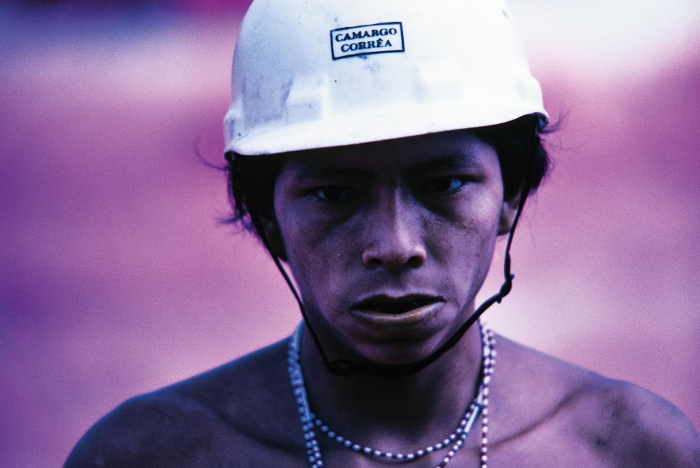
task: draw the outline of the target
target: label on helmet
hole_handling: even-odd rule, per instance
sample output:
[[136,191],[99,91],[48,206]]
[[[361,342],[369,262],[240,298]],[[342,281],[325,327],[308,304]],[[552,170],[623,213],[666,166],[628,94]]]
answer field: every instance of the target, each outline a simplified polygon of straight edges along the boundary
[[402,22],[390,22],[336,29],[330,32],[332,57],[335,60],[355,56],[381,53],[400,52],[405,52],[404,43]]

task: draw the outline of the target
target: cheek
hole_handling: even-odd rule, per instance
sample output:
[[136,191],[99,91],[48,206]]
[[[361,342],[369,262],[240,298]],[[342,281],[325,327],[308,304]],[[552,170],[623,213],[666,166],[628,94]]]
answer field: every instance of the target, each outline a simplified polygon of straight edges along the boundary
[[430,253],[439,263],[448,264],[463,270],[472,270],[478,267],[483,263],[489,264],[494,250],[497,237],[498,227],[494,222],[492,217],[481,218],[471,217],[459,223],[441,224],[431,222],[430,234],[425,237]]
[[[465,203],[460,210],[448,219],[442,218],[427,219],[424,223],[429,254],[437,261],[462,288],[466,287],[470,289],[478,288],[484,280],[490,266],[498,234],[501,205],[499,194],[495,193],[485,197],[481,197],[479,203]],[[464,282],[469,278],[473,278],[474,282]]]
[[306,303],[311,306],[316,305],[321,309],[326,309],[325,304],[340,295],[350,272],[353,258],[361,258],[353,241],[358,238],[356,230],[352,226],[345,224],[329,226],[317,220],[311,219],[292,206],[279,212],[278,217],[281,235],[290,269]]
[[467,191],[460,202],[455,204],[451,208],[426,219],[424,225],[426,230],[432,230],[437,236],[443,236],[447,232],[457,237],[470,238],[474,242],[480,242],[480,238],[490,238],[497,235],[502,205],[502,194],[495,188],[485,188],[481,187],[471,191]]

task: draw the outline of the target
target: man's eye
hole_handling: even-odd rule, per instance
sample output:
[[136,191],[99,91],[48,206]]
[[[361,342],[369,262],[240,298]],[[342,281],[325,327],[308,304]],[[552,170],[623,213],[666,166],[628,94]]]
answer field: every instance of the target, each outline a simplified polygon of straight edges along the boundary
[[350,188],[339,186],[329,186],[317,188],[312,191],[312,195],[324,202],[334,202],[343,201],[355,198],[354,192]]
[[453,193],[459,191],[467,182],[467,177],[448,176],[450,177],[442,177],[429,181],[424,187],[424,191],[430,193]]

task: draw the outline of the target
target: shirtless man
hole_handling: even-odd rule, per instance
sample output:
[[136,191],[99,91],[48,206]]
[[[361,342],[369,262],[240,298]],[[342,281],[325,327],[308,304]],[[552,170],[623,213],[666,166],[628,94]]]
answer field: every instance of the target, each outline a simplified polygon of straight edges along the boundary
[[548,158],[540,140],[547,121],[538,83],[530,75],[505,5],[497,0],[434,0],[428,3],[399,0],[255,0],[241,28],[234,57],[232,106],[224,121],[235,219],[258,235],[298,295],[304,320],[292,337],[189,380],[127,401],[92,427],[72,452],[65,466],[241,466],[245,467],[502,466],[603,466],[700,467],[700,436],[686,417],[667,400],[631,384],[612,380],[533,350],[491,332],[476,319],[492,303],[501,300],[511,287],[508,253],[502,290],[479,308],[475,302],[491,262],[497,237],[512,237],[522,205],[546,174]]

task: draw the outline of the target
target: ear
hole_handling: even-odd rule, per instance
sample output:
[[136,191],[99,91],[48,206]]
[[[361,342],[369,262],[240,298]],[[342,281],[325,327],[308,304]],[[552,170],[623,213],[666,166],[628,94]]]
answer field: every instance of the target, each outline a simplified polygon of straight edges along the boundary
[[284,261],[287,261],[286,253],[280,229],[277,221],[274,216],[265,216],[261,216],[261,224],[264,232],[263,233],[267,240],[272,253]]
[[512,227],[520,202],[522,194],[519,190],[515,196],[508,200],[504,200],[502,206],[499,220],[498,235],[508,234]]

